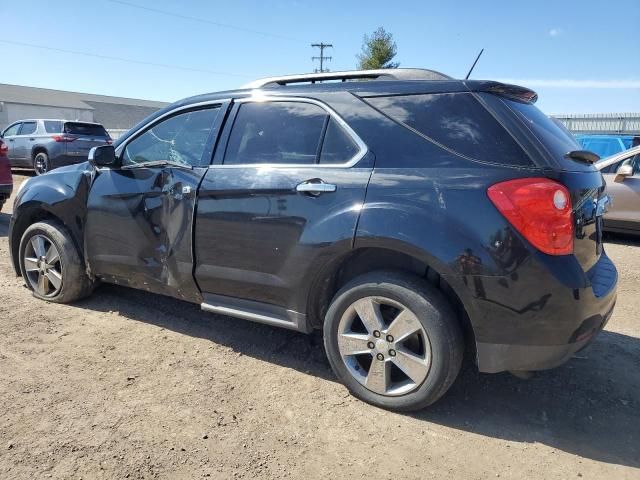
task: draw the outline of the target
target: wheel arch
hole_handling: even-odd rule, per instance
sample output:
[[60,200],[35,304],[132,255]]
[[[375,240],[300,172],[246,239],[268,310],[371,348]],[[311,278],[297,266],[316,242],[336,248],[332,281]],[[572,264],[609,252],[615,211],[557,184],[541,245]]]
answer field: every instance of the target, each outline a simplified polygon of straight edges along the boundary
[[316,276],[310,290],[307,305],[307,317],[314,328],[322,328],[325,315],[332,299],[341,287],[357,276],[367,273],[380,270],[396,270],[411,274],[424,279],[439,289],[447,299],[454,309],[463,330],[467,347],[475,350],[475,334],[465,305],[457,292],[447,279],[443,268],[434,266],[437,262],[428,260],[397,249],[386,247],[363,247],[355,249],[327,264]]

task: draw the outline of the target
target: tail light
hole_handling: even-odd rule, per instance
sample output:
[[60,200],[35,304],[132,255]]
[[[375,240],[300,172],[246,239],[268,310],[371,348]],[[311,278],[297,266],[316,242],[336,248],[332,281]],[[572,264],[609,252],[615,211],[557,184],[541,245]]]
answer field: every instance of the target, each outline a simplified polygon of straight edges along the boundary
[[113,142],[113,140],[112,139],[108,139],[105,141],[107,145],[111,145]]
[[8,153],[8,148],[7,144],[0,140],[0,156],[6,156]]
[[544,178],[525,178],[498,183],[488,188],[488,196],[493,203],[517,231],[521,233],[533,246],[545,253],[552,255],[565,255],[573,253],[574,228],[572,214],[572,208],[569,191],[560,183]]
[[72,142],[77,138],[64,135],[54,135],[52,137],[54,141],[60,143],[65,143]]

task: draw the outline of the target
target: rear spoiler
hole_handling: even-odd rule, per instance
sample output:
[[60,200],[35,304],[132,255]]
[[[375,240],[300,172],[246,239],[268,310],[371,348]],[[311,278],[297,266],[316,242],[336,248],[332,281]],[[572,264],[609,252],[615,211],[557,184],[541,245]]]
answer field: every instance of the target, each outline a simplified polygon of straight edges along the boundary
[[467,82],[467,86],[473,91],[492,93],[493,94],[504,97],[517,102],[529,104],[534,104],[539,97],[535,91],[520,86],[502,83],[494,81],[485,81],[479,82]]

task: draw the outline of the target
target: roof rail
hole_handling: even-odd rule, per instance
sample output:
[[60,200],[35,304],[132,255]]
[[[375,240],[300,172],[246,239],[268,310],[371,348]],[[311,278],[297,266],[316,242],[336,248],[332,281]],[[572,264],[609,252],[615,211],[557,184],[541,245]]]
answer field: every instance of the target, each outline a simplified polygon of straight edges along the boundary
[[276,77],[270,77],[256,80],[242,86],[242,88],[252,89],[270,86],[282,86],[299,83],[313,83],[331,80],[347,81],[354,80],[450,80],[453,78],[439,72],[432,70],[412,68],[399,68],[394,69],[358,70],[350,71],[315,73],[291,75]]

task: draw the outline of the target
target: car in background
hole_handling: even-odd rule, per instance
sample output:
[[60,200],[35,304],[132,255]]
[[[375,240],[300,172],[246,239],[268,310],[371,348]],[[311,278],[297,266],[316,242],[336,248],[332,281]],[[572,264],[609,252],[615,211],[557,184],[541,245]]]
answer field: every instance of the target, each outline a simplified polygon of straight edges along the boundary
[[606,158],[626,150],[632,147],[633,136],[629,135],[594,135],[581,134],[574,136],[584,149],[598,154],[602,158]]
[[602,173],[607,185],[607,192],[613,199],[612,205],[604,217],[604,227],[605,231],[640,234],[640,145],[613,156],[599,160],[595,165]]
[[14,122],[5,129],[1,135],[8,147],[8,157],[12,168],[29,168],[34,170],[37,175],[41,175],[52,169],[62,166],[80,163],[86,161],[90,149],[95,146],[107,145],[112,143],[112,139],[102,125],[97,123],[60,120],[33,119]]
[[11,195],[13,188],[13,183],[9,161],[7,157],[8,148],[4,142],[0,139],[0,212],[4,204]]

